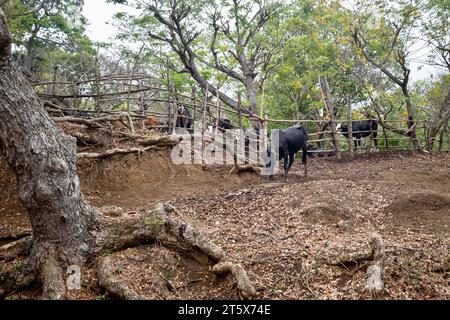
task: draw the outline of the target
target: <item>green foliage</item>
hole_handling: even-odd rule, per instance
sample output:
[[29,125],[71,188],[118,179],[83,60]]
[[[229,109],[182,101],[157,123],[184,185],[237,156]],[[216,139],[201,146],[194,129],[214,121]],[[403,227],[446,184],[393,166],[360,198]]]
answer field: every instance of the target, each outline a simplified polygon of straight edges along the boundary
[[41,6],[39,1],[23,0],[9,0],[5,6],[5,12],[13,36],[14,52],[16,59],[25,71],[34,77],[45,79],[52,78],[53,70],[57,65],[61,72],[67,72],[71,74],[78,74],[85,72],[91,68],[94,60],[95,51],[90,40],[85,34],[86,19],[81,14],[83,0],[63,0],[55,2],[50,1],[48,5]]
[[355,81],[351,74],[354,63],[354,49],[351,43],[351,39],[345,29],[344,24],[348,14],[347,10],[336,3],[317,3],[313,1],[295,1],[296,6],[291,6],[286,8],[289,12],[288,17],[280,27],[280,32],[286,34],[287,38],[282,52],[278,58],[279,63],[269,83],[268,107],[272,116],[277,117],[284,116],[290,118],[310,118],[313,110],[323,110],[325,105],[320,91],[317,85],[320,77],[326,77],[332,87],[337,100],[343,100],[347,93],[355,94]]
[[21,269],[23,267],[23,263],[20,259],[19,261],[15,262],[13,266],[13,271],[17,271]]
[[106,294],[98,295],[96,298],[96,300],[110,300],[110,297],[108,293],[104,293]]
[[151,230],[154,232],[158,230],[164,223],[164,220],[160,217],[158,208],[155,208],[151,213],[149,216],[145,217],[144,222],[145,225],[149,226],[150,230]]

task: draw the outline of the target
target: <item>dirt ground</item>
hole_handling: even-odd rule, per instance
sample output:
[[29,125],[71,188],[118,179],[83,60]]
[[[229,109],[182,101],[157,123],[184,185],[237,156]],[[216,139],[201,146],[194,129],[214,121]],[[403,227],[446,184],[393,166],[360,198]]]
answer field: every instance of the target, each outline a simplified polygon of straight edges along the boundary
[[[382,299],[449,299],[450,253],[450,154],[424,155],[407,152],[360,154],[353,161],[318,158],[309,159],[309,177],[304,179],[300,161],[295,162],[286,184],[279,175],[271,180],[253,173],[228,175],[230,167],[175,166],[170,161],[168,151],[148,152],[139,158],[135,155],[119,156],[104,160],[86,160],[79,163],[79,171],[83,191],[91,202],[98,207],[115,205],[131,214],[162,201],[169,201],[179,209],[183,218],[201,230],[228,253],[230,258],[243,264],[261,299],[363,299],[370,298],[364,290],[367,265],[333,266],[326,262],[339,253],[368,249],[368,241],[374,232],[380,233],[386,246],[385,279],[386,289]],[[150,299],[238,299],[235,282],[229,276],[218,278],[209,271],[209,267],[164,247],[147,245],[112,254],[118,275],[125,280],[139,293]],[[0,242],[29,227],[28,219],[18,199],[15,179],[4,158],[0,155]],[[73,297],[87,299],[111,299],[97,284],[94,271],[87,268],[82,290],[75,293]],[[25,291],[12,298],[36,298],[36,291]]]

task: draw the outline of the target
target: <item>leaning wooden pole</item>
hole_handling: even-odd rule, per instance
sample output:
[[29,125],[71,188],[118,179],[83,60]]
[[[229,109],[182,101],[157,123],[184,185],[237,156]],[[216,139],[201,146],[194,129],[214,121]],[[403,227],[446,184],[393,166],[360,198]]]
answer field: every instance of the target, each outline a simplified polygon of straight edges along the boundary
[[51,92],[52,97],[51,101],[54,102],[55,88],[57,76],[58,66],[55,66],[54,69],[53,80]]
[[330,124],[333,144],[335,151],[335,152],[337,159],[341,159],[341,155],[339,141],[337,137],[336,126],[336,122],[334,114],[334,104],[329,86],[328,82],[326,77],[322,78],[318,78],[322,89],[322,93],[325,94],[326,100],[326,105],[329,113],[330,119]]
[[[219,120],[221,116],[220,111],[220,100],[221,99],[217,98],[217,105],[215,127],[215,134],[217,134],[219,129]],[[218,98],[219,94],[218,89],[216,92],[216,95]]]
[[96,92],[94,100],[95,102],[94,109],[96,112],[97,117],[99,115],[100,107],[100,101],[101,97],[100,88],[99,78],[101,77],[100,74],[100,72],[98,60],[98,51],[99,49],[97,47],[97,53],[95,59],[95,88]]
[[202,125],[201,129],[202,139],[202,153],[203,153],[206,147],[205,136],[205,132],[207,120],[206,121],[207,113],[207,105],[208,101],[207,100],[208,94],[208,90],[209,88],[207,83],[205,90],[205,93],[203,109],[202,118]]
[[348,115],[347,113],[348,125],[348,134],[349,154],[352,159],[354,156],[353,138],[352,121],[352,108],[351,97],[349,93],[347,96]]

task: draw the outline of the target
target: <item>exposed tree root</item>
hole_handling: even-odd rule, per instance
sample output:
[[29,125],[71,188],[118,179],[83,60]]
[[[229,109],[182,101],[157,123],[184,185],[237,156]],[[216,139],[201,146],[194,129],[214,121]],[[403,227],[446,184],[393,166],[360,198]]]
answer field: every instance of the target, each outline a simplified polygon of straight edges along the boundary
[[215,265],[212,269],[213,272],[220,275],[221,274],[231,273],[235,278],[237,282],[237,287],[239,292],[244,299],[249,299],[254,298],[257,294],[255,288],[251,284],[247,274],[245,270],[242,265],[233,263],[227,261],[225,262],[220,262]]
[[92,153],[86,152],[78,153],[77,156],[78,159],[87,158],[106,158],[114,155],[121,154],[137,153],[139,154],[144,153],[149,150],[161,150],[162,148],[155,146],[148,146],[150,147],[142,148],[135,148],[137,147],[128,148],[124,149],[118,148],[111,149],[101,153]]
[[21,238],[29,236],[32,234],[32,230],[30,229],[26,229],[19,231],[19,232],[7,234],[2,236],[0,236],[0,241],[12,241],[17,240]]
[[360,252],[345,253],[341,254],[328,260],[329,265],[345,265],[353,263],[354,264],[360,263],[360,262],[373,259],[373,255],[372,251],[369,250]]
[[93,120],[95,119],[90,119],[75,117],[65,116],[67,117],[53,117],[52,119],[56,122],[68,122],[81,124],[91,128],[106,128],[97,121]]
[[54,256],[49,253],[47,258],[43,262],[41,266],[41,270],[40,274],[42,285],[43,291],[42,295],[42,299],[55,300],[60,300],[65,298],[66,290],[65,284],[63,276],[63,270],[56,260]]
[[92,145],[99,146],[103,146],[103,143],[98,140],[93,134],[89,134],[81,132],[74,132],[69,134],[77,139],[77,140],[85,145]]
[[179,220],[169,217],[168,213],[176,212],[176,208],[168,204],[166,204],[157,206],[158,215],[164,220],[165,231],[178,239],[177,243],[185,243],[193,248],[198,249],[217,264],[213,267],[213,272],[217,274],[231,273],[236,278],[238,291],[244,299],[250,299],[256,297],[256,291],[250,282],[247,274],[244,268],[240,265],[226,260],[226,253],[218,246],[200,232],[188,224]]
[[10,261],[14,259],[18,256],[25,256],[29,254],[32,241],[32,236],[28,236],[9,243],[0,247],[0,261]]
[[384,257],[385,251],[383,242],[381,236],[375,233],[370,240],[370,245],[372,250],[374,263],[368,267],[367,272],[368,279],[367,280],[366,290],[367,290],[371,293],[372,297],[376,298],[380,296],[384,289],[384,284],[383,280],[384,274]]
[[186,223],[168,216],[168,213],[172,212],[176,212],[176,208],[169,204],[165,204],[163,205],[158,205],[156,209],[158,214],[164,223],[165,230],[168,234],[177,238],[178,242],[185,243],[191,247],[199,250],[210,258],[215,262],[222,261],[225,257],[225,253],[222,249],[207,238],[199,231],[195,229],[190,225]]
[[133,140],[137,143],[143,146],[173,146],[179,143],[180,141],[180,137],[178,136],[156,135],[157,136],[147,136],[127,133],[125,132],[119,132],[118,134]]
[[97,269],[97,273],[99,285],[106,289],[111,294],[121,299],[128,300],[142,300],[143,298],[136,291],[131,288],[126,284],[116,279],[115,274],[115,270],[112,265],[110,256],[100,258]]
[[373,234],[369,242],[370,249],[366,251],[357,252],[342,254],[328,260],[328,263],[332,265],[345,265],[351,263],[360,263],[368,260],[372,260],[375,262],[370,266],[369,266],[366,272],[367,276],[367,283],[365,289],[371,293],[372,297],[376,298],[380,296],[384,289],[384,284],[383,280],[384,274],[384,261],[385,251],[383,242],[381,236],[377,234]]
[[[153,210],[137,220],[133,219],[127,222],[116,220],[115,224],[120,223],[120,229],[112,228],[113,232],[111,234],[114,239],[110,246],[115,243],[122,245],[114,248],[116,249],[156,241],[161,244],[186,253],[198,261],[203,263],[214,262],[213,272],[217,274],[222,274],[229,273],[236,278],[239,294],[245,299],[250,299],[256,296],[256,291],[251,284],[244,268],[240,265],[226,260],[226,253],[198,230],[186,223],[169,215],[177,212],[176,208],[169,204],[160,204]],[[97,270],[100,284],[113,294],[125,298],[139,298],[139,296],[127,286],[113,279],[110,260],[102,258]],[[102,269],[107,267],[107,271]]]
[[[120,217],[112,218],[99,214],[98,224],[94,226],[97,246],[91,249],[87,259],[93,259],[106,249],[117,251],[142,244],[155,242],[185,253],[189,255],[198,261],[214,265],[212,271],[216,274],[221,275],[229,273],[236,279],[238,292],[243,299],[250,299],[256,297],[256,291],[252,285],[244,268],[239,264],[228,260],[225,252],[202,233],[189,224],[172,215],[177,214],[177,209],[169,204],[160,204],[150,211],[138,217],[126,218]],[[66,270],[69,265],[75,264],[81,267],[85,262],[84,258],[73,257],[63,249],[40,243],[38,252],[31,251],[26,263],[18,265],[15,269],[7,272],[0,273],[0,298],[30,284],[37,278],[42,285],[43,290],[42,299],[66,299]],[[119,281],[114,275],[114,270],[110,257],[103,257],[98,261],[97,270],[99,284],[112,294],[122,299],[143,299],[140,295],[127,285]],[[2,247],[3,258],[25,253],[30,251],[31,237],[26,237]]]
[[9,295],[15,292],[32,284],[36,279],[37,273],[37,269],[30,264],[27,259],[23,262],[19,262],[15,264],[11,270],[2,270],[0,265],[0,299],[4,298]]

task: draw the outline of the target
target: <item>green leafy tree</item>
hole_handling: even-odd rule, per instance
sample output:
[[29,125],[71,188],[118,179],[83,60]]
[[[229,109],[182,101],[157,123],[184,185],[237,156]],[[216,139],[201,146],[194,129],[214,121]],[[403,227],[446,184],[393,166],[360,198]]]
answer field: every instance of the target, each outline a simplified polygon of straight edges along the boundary
[[66,77],[70,78],[75,74],[82,74],[88,72],[93,66],[93,57],[95,53],[91,42],[85,34],[86,19],[82,16],[81,9],[83,4],[83,0],[44,0],[40,1],[24,0],[9,0],[2,3],[13,35],[14,53],[15,58],[25,74],[32,78],[45,78],[53,74],[53,70],[58,67],[61,74],[65,73]]

